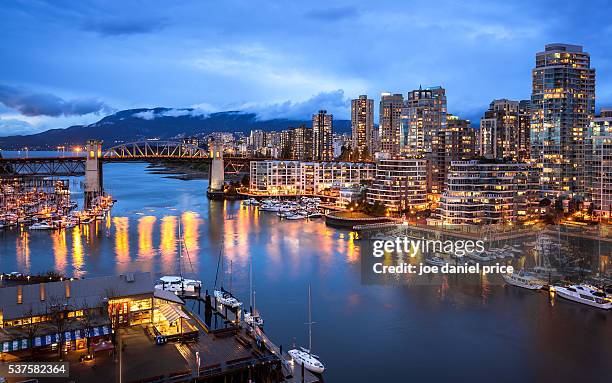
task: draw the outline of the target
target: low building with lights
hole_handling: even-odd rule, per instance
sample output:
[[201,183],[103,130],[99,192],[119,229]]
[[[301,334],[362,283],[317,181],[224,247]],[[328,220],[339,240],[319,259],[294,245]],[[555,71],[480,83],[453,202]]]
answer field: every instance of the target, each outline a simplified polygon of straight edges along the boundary
[[382,159],[377,162],[375,178],[372,184],[368,189],[366,195],[367,203],[372,204],[379,203],[384,205],[390,213],[398,212],[413,209],[417,210],[424,209],[427,204],[427,161],[423,158],[409,158],[407,159]]
[[506,162],[489,159],[451,162],[445,191],[440,199],[438,208],[431,223],[446,225],[469,225],[502,224],[515,223],[529,219],[532,215],[537,202],[536,194],[537,188],[537,181],[534,177],[535,173],[526,163]]
[[372,180],[374,176],[375,165],[368,163],[334,162],[309,162],[269,160],[267,161],[252,161],[250,165],[250,190],[251,194],[268,195],[316,195],[332,189],[337,191],[344,188],[349,188]]
[[23,354],[29,355],[31,348],[42,352],[62,347],[64,351],[87,349],[89,344],[95,352],[102,347],[111,347],[112,333],[119,328],[140,325],[151,325],[158,334],[169,337],[197,336],[197,331],[183,309],[183,301],[171,292],[155,289],[153,279],[150,273],[129,273],[124,275],[52,282],[12,286],[0,288],[0,354],[9,354],[13,358],[18,358]]

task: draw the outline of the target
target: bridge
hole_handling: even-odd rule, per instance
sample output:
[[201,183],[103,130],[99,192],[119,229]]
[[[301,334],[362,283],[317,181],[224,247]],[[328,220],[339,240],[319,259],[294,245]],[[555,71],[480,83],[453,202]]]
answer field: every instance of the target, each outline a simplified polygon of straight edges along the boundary
[[250,162],[259,158],[230,157],[224,158],[222,145],[213,144],[209,153],[195,145],[181,142],[165,141],[141,141],[121,144],[102,151],[102,145],[100,141],[91,140],[87,142],[86,149],[82,156],[53,157],[11,158],[0,158],[0,176],[9,177],[62,176],[80,176],[85,175],[85,204],[87,208],[95,197],[103,193],[103,186],[102,169],[103,163],[114,162],[133,162],[170,161],[201,162],[210,164],[209,179],[209,198],[217,198],[223,195],[224,181],[224,174],[235,174],[249,171]]
[[[209,153],[196,145],[171,141],[140,141],[117,145],[104,151],[93,153],[102,163],[119,162],[150,162],[159,160],[212,163],[212,159]],[[90,153],[86,152],[79,156],[45,157],[15,158],[0,158],[0,175],[11,176],[81,176],[85,174],[85,164]],[[264,159],[262,158],[232,157],[224,157],[224,173],[229,174],[235,174],[249,171],[249,165],[251,161]]]

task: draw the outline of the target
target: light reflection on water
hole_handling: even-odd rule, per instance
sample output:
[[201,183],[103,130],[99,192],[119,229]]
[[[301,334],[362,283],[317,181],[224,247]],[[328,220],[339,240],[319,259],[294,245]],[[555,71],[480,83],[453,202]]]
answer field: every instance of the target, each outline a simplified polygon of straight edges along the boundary
[[[303,324],[307,318],[306,291],[309,282],[313,287],[314,351],[322,357],[329,369],[325,374],[328,381],[373,382],[406,376],[406,360],[412,361],[410,369],[415,381],[490,381],[492,376],[498,376],[499,361],[513,367],[505,372],[506,381],[518,381],[539,371],[547,371],[542,380],[594,381],[601,377],[612,354],[609,341],[612,337],[609,314],[556,299],[551,301],[548,295],[504,287],[490,277],[477,277],[465,286],[457,276],[445,276],[437,285],[419,286],[412,277],[388,276],[389,284],[408,282],[408,286],[382,286],[365,284],[361,278],[362,257],[371,257],[371,250],[351,232],[332,229],[320,221],[281,222],[273,213],[267,213],[232,202],[206,201],[206,181],[181,181],[147,173],[143,164],[105,164],[105,185],[118,201],[106,220],[64,231],[42,233],[12,230],[0,234],[0,264],[2,271],[43,272],[54,269],[69,276],[96,276],[143,270],[159,275],[178,273],[178,224],[180,220],[187,252],[181,260],[183,271],[197,275],[209,290],[214,282],[221,243],[225,249],[227,281],[229,260],[233,263],[233,288],[238,296],[248,301],[248,262],[253,259],[258,308],[266,320],[266,332],[286,348],[295,339],[300,344],[307,343],[307,330]],[[601,268],[609,267],[610,257],[604,254],[596,263]],[[395,264],[396,257],[387,253],[380,261],[388,265]],[[533,264],[535,255],[529,254],[524,261]],[[441,361],[449,367],[439,369]],[[581,371],[580,380],[573,371]],[[355,364],[355,360],[368,362]]]

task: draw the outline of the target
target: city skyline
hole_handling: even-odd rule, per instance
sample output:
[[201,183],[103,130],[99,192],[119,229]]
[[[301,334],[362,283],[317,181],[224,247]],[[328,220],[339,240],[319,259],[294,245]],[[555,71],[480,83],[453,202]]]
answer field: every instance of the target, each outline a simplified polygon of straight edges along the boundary
[[[534,66],[533,54],[545,44],[559,42],[580,44],[591,54],[593,67],[598,69],[597,110],[612,103],[612,69],[606,55],[612,31],[601,11],[605,3],[591,3],[574,10],[570,4],[544,12],[547,4],[494,6],[485,4],[461,5],[446,4],[433,20],[424,3],[375,7],[366,3],[355,5],[277,7],[265,2],[252,9],[245,23],[228,29],[227,18],[221,16],[223,28],[209,16],[227,13],[232,5],[210,6],[187,4],[161,12],[154,7],[118,6],[94,3],[71,7],[56,2],[52,4],[42,2],[25,7],[10,3],[0,11],[3,19],[1,38],[7,49],[3,53],[4,72],[0,76],[1,95],[0,126],[3,134],[31,132],[96,121],[111,111],[139,107],[196,107],[201,112],[237,109],[256,112],[264,118],[300,117],[305,119],[323,107],[339,119],[350,119],[350,99],[366,93],[376,100],[383,91],[406,93],[420,85],[424,87],[439,85],[447,89],[449,112],[471,120],[474,126],[492,99],[525,99],[529,96],[531,71]],[[394,60],[379,60],[382,49],[390,48],[382,37],[398,28],[418,34],[420,39],[407,41],[414,49],[398,50]],[[374,52],[355,52],[349,38],[357,28],[364,45],[376,41]],[[331,28],[340,32],[323,47],[312,44]],[[306,31],[297,32],[277,16],[284,11]],[[315,60],[321,51],[333,50],[332,60]],[[570,26],[584,21],[593,26],[589,31]],[[509,12],[521,12],[521,17],[513,19],[498,17]],[[250,10],[244,7],[237,16],[244,16]],[[282,29],[288,35],[283,38],[276,37]],[[378,117],[378,102],[375,102],[375,121]],[[138,18],[125,17],[130,13],[138,13]],[[42,50],[52,53],[41,57]]]

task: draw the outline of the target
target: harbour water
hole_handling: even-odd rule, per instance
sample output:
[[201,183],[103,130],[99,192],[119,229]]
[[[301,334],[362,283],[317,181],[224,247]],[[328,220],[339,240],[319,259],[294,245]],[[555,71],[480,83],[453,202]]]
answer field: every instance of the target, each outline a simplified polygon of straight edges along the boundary
[[[63,231],[43,232],[0,230],[0,272],[40,273],[53,270],[66,275],[86,278],[141,270],[160,275],[178,272],[178,225],[180,220],[188,253],[180,260],[184,273],[202,280],[208,290],[214,285],[220,248],[223,243],[226,263],[223,286],[231,291],[248,303],[249,259],[253,259],[253,276],[258,308],[265,320],[265,329],[269,336],[286,350],[295,341],[299,345],[307,345],[307,285],[312,284],[314,330],[313,350],[326,364],[325,382],[424,381],[482,381],[601,382],[612,381],[612,318],[610,313],[551,297],[547,293],[522,290],[484,279],[477,283],[462,283],[460,278],[450,278],[435,286],[362,284],[361,256],[370,256],[351,232],[326,227],[322,220],[304,221],[280,221],[276,215],[241,206],[239,202],[207,201],[206,194],[207,180],[184,181],[148,171],[145,163],[124,164],[106,164],[104,168],[105,187],[117,201],[108,220]],[[80,200],[78,181],[71,183],[75,199]],[[230,279],[229,261],[233,265]]]

